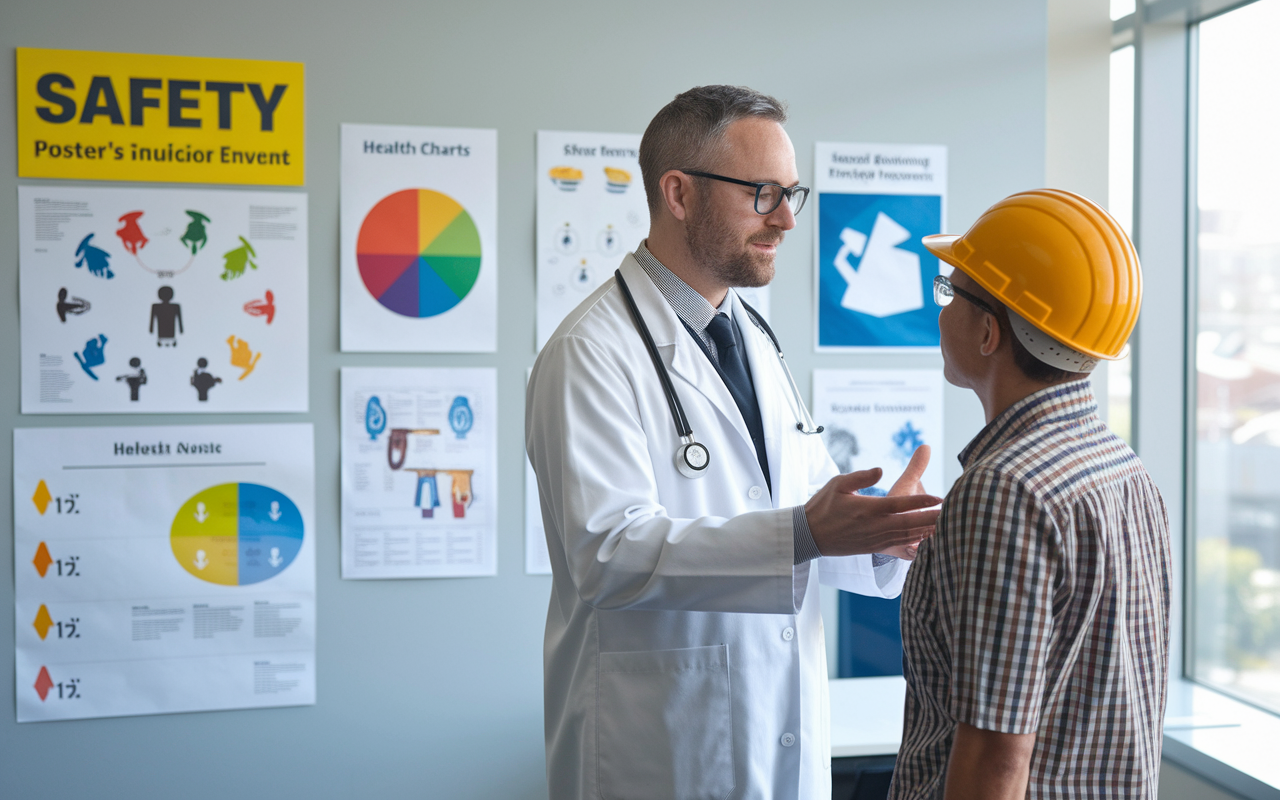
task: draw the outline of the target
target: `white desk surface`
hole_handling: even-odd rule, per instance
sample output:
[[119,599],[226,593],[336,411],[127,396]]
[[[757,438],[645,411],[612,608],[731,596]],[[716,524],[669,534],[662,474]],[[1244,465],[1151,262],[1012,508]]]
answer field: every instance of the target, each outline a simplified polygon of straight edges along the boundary
[[[1249,798],[1280,798],[1280,759],[1276,759],[1276,742],[1280,740],[1280,718],[1186,680],[1175,678],[1170,681],[1168,706],[1164,723],[1164,756]],[[906,682],[900,676],[829,680],[832,758],[897,754],[901,743]]]
[[834,679],[829,681],[832,757],[894,755],[898,752],[902,736],[905,693],[905,680],[900,676],[869,678]]

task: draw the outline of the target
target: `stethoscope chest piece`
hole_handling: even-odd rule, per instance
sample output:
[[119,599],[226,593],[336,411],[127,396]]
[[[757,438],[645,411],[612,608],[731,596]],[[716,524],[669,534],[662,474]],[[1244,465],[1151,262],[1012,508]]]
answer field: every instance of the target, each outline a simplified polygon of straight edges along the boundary
[[676,453],[675,460],[678,471],[687,478],[701,478],[707,473],[710,461],[709,452],[705,445],[695,441],[690,440],[679,447]]
[[[682,441],[675,454],[675,462],[679,473],[687,478],[696,479],[706,475],[710,464],[710,456],[708,448],[694,439],[693,432],[657,347],[620,269],[615,271],[615,278],[658,375],[678,435]],[[796,426],[799,431],[807,435],[820,434],[824,428],[814,425],[784,358],[778,340],[762,317],[747,304],[742,304],[756,326],[767,335],[774,347],[801,417]]]

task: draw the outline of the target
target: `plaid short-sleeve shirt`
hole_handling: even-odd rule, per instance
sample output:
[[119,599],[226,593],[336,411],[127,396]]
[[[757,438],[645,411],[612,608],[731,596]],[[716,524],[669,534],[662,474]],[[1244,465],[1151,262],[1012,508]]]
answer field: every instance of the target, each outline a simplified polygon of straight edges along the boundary
[[901,617],[907,690],[904,734],[891,794],[895,800],[942,797],[954,730],[962,722],[981,729],[1016,734],[1036,733],[1028,793],[1030,798],[1156,798],[1167,680],[1171,568],[1166,511],[1159,492],[1134,452],[1101,422],[1088,380],[1053,386],[1017,402],[989,424],[959,456],[965,472],[946,497],[935,535],[922,545],[904,586]]

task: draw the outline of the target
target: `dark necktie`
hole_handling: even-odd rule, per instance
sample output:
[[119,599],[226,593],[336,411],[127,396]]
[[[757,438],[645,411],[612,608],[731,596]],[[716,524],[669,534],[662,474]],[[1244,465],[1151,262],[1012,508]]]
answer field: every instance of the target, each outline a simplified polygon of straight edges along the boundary
[[752,379],[742,347],[739,343],[734,323],[730,317],[723,313],[718,313],[709,323],[706,330],[716,344],[719,357],[719,371],[738,407],[753,442],[761,469],[771,492],[771,485],[761,417]]

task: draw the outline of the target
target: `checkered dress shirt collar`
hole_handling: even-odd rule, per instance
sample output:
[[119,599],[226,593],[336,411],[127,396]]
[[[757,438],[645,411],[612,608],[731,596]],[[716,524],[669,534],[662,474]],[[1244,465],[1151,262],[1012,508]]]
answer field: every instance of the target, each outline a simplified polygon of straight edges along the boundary
[[634,254],[635,259],[657,287],[682,322],[695,332],[704,345],[704,349],[714,362],[718,363],[718,349],[707,328],[712,319],[719,313],[728,313],[731,308],[731,300],[727,294],[719,310],[710,304],[708,300],[672,272],[648,251],[646,239],[637,248]]

